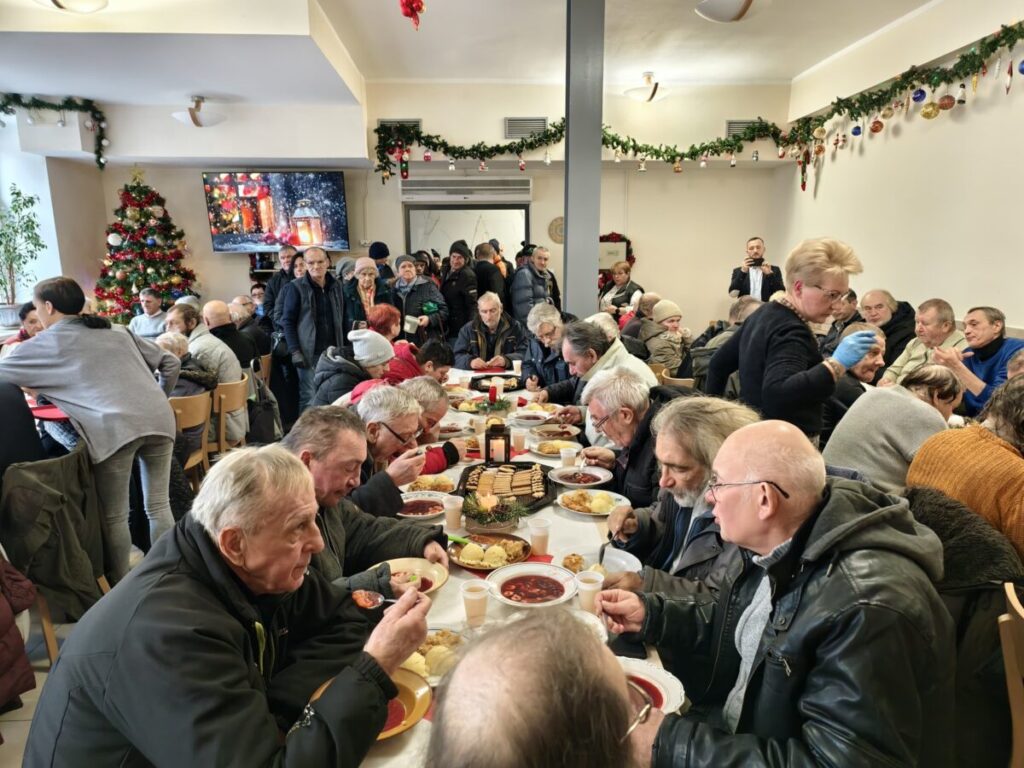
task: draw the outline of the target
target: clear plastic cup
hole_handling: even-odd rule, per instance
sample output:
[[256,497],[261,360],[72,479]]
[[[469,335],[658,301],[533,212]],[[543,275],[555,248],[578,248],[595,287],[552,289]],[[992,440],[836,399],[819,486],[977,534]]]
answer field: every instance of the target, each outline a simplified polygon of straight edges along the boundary
[[603,586],[605,577],[604,574],[592,571],[583,571],[576,574],[575,578],[580,608],[585,611],[591,613],[595,613],[596,609],[595,602],[596,595],[600,592]]
[[494,380],[494,385],[496,398],[501,398],[504,393],[505,380],[497,376]]
[[524,451],[526,448],[526,442],[528,430],[521,428],[514,428],[512,431],[512,442],[514,450],[519,451]]
[[531,539],[531,546],[532,554],[540,556],[546,555],[548,551],[549,538],[551,522],[548,518],[535,517],[527,521]]
[[491,588],[487,582],[480,580],[462,582],[460,589],[463,600],[467,624],[471,627],[477,627],[482,626],[486,619],[487,606]]
[[462,528],[462,512],[464,499],[460,496],[450,495],[443,500],[443,504],[445,515],[445,529],[450,532],[454,532]]
[[561,466],[565,468],[571,468],[576,466],[577,459],[580,449],[579,447],[569,447],[560,449]]
[[522,372],[522,360],[516,359],[512,361],[512,365],[513,373],[517,376],[521,376]]

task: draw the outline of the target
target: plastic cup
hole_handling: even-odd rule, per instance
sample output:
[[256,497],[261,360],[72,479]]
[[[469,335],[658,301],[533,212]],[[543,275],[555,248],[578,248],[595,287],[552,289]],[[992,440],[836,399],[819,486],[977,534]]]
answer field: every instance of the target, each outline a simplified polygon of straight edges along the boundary
[[551,523],[549,519],[537,517],[528,520],[528,526],[530,534],[532,554],[540,556],[546,555],[548,551],[550,528]]
[[495,377],[494,384],[495,394],[496,398],[501,398],[504,393],[505,380],[503,378],[499,378]]
[[479,580],[462,582],[460,589],[463,600],[467,624],[471,627],[480,627],[485,621],[488,601],[490,594],[490,588],[487,582]]
[[483,436],[486,430],[486,417],[473,417],[471,421],[472,428],[477,435],[479,440],[481,441],[481,451],[482,449],[482,444]]
[[569,447],[560,449],[561,465],[564,468],[572,468],[576,466],[577,457],[580,450],[578,447]]
[[462,524],[462,512],[464,499],[459,496],[449,496],[443,500],[443,504],[445,515],[445,527],[447,531],[452,532],[460,529]]
[[592,571],[583,571],[576,574],[575,578],[580,608],[585,611],[591,613],[596,613],[595,600],[596,596],[601,590],[603,586],[605,577],[604,574]]
[[512,441],[514,450],[519,451],[524,451],[526,448],[526,441],[528,432],[526,429],[518,428],[512,429]]
[[413,334],[417,332],[419,327],[419,322],[418,317],[407,315],[404,320],[404,331],[408,334]]
[[513,371],[516,376],[521,376],[522,372],[522,360],[517,359],[512,361],[512,367]]

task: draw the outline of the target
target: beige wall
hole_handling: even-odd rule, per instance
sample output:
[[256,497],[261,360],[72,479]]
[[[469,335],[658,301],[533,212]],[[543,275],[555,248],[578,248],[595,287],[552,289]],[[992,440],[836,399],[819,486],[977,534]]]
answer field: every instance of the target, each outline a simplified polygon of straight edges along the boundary
[[89,295],[99,275],[100,263],[105,257],[106,249],[104,235],[106,224],[105,216],[107,212],[104,204],[102,174],[93,163],[54,158],[46,160],[49,180],[49,189],[55,218],[59,223],[57,234],[62,274],[74,278]]

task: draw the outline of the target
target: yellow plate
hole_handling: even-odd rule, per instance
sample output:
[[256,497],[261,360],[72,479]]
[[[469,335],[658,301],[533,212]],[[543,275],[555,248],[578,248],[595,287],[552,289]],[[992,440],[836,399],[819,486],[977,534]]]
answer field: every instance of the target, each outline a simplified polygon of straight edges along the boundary
[[[433,563],[423,558],[398,558],[385,561],[390,567],[392,575],[398,572],[417,573],[422,578],[428,578],[433,582],[428,590],[422,590],[423,594],[429,594],[436,591],[447,582],[449,575],[448,571],[439,563]],[[368,570],[374,570],[382,563],[377,563]]]
[[407,669],[400,668],[390,677],[398,689],[396,700],[400,702],[405,711],[405,716],[399,724],[378,734],[377,740],[381,741],[404,732],[409,729],[422,719],[429,709],[431,702],[431,692],[430,687],[426,680]]

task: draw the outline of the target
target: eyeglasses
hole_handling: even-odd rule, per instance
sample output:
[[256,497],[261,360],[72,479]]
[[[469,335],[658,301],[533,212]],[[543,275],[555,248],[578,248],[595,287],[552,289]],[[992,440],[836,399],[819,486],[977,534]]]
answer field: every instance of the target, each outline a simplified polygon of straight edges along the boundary
[[645,722],[653,708],[653,702],[648,692],[631,680],[627,680],[627,684],[631,690],[639,694],[644,703],[640,710],[635,715],[624,735],[620,738],[620,743],[625,742],[636,728],[641,724]]
[[616,412],[612,411],[602,418],[592,421],[592,426],[595,431],[601,431],[604,425],[612,416]]
[[773,487],[786,499],[790,499],[790,494],[783,489],[780,485],[771,480],[755,480],[740,482],[724,483],[718,481],[718,478],[713,476],[712,481],[708,488],[715,503],[718,504],[717,494],[717,490],[722,488],[738,486],[755,485],[763,483]]
[[847,295],[848,291],[841,292],[832,290],[827,290],[822,287],[823,286],[811,284],[810,287],[817,289],[827,298],[830,303],[835,301]]
[[420,437],[423,433],[423,429],[418,429],[414,434],[407,438],[403,437],[396,432],[385,422],[380,422],[381,426],[387,429],[400,444],[405,445],[412,443]]

